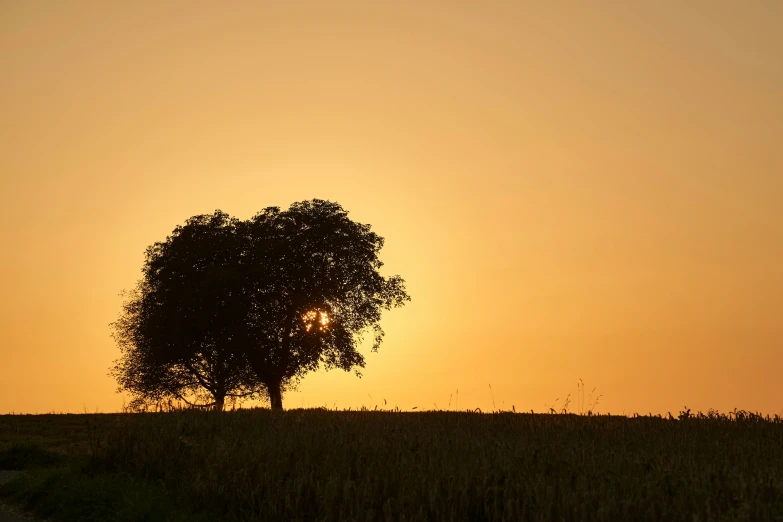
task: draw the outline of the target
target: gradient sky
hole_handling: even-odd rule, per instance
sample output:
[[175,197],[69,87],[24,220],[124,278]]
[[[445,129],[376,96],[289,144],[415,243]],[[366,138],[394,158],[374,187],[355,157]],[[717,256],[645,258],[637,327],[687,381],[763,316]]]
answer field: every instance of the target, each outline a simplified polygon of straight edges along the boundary
[[145,248],[191,216],[220,209],[244,219],[264,208],[312,198],[335,200],[385,238],[386,275],[402,274],[414,301],[383,317],[387,337],[378,354],[369,354],[363,379],[338,371],[310,375],[284,399],[285,407],[387,405],[405,409],[456,406],[489,408],[542,411],[569,393],[575,410],[578,378],[602,395],[597,410],[624,414],[718,408],[783,413],[783,3],[775,1],[627,2],[344,2],[0,1],[0,412],[116,411],[124,401],[106,372],[118,353],[107,327],[120,313],[120,292],[138,281]]

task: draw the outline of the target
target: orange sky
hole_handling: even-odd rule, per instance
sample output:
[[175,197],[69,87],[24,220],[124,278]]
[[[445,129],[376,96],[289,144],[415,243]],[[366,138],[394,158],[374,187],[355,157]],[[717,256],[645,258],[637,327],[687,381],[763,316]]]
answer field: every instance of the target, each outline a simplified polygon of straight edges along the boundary
[[383,317],[387,337],[379,354],[369,354],[363,379],[341,372],[312,374],[283,399],[285,407],[398,405],[401,409],[445,407],[459,388],[459,407],[493,408],[489,384],[497,407],[539,411],[571,392],[574,407],[578,377],[602,394],[598,411],[620,413],[743,408],[770,413],[783,412],[783,50],[783,2],[413,2],[67,2],[0,2],[0,412],[114,411],[123,403],[107,370],[118,354],[107,327],[120,311],[119,291],[132,287],[141,274],[144,249],[192,215],[221,209],[243,219],[266,207],[317,197],[337,201],[387,239],[382,256],[388,272],[405,277],[413,302]]

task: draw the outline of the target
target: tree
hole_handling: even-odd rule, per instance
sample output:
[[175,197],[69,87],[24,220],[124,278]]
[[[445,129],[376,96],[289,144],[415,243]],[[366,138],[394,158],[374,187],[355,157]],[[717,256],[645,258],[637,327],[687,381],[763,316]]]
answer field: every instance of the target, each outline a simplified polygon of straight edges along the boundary
[[255,290],[247,325],[251,341],[246,357],[260,382],[266,386],[273,409],[282,409],[282,392],[287,384],[296,382],[304,375],[322,365],[327,369],[338,368],[348,371],[365,367],[364,357],[357,349],[365,332],[372,331],[374,335],[373,351],[377,351],[384,335],[379,323],[382,311],[401,306],[410,299],[400,276],[385,278],[378,271],[383,265],[378,256],[385,240],[370,230],[371,226],[354,222],[338,203],[316,200],[295,203],[285,212],[274,206],[267,208],[248,221],[238,224],[248,249],[246,254],[247,278]]
[[148,402],[175,398],[191,404],[191,400],[208,401],[217,409],[222,410],[227,397],[255,397],[264,393],[263,387],[257,380],[244,355],[248,350],[242,344],[250,340],[246,326],[247,308],[250,303],[242,272],[242,244],[237,233],[237,221],[219,210],[212,215],[195,216],[179,227],[163,242],[157,242],[147,249],[143,275],[135,290],[127,294],[120,318],[111,325],[122,355],[110,372],[118,381],[120,390],[131,394],[133,407]]
[[379,323],[382,311],[403,305],[410,299],[400,276],[385,278],[378,273],[383,264],[377,257],[385,241],[366,225],[353,222],[340,204],[319,200],[295,203],[286,211],[270,206],[248,221],[239,221],[218,210],[212,215],[194,216],[163,242],[153,244],[147,251],[142,280],[124,305],[123,314],[112,326],[123,355],[112,371],[122,389],[130,392],[138,400],[159,400],[166,397],[209,396],[219,409],[227,397],[251,397],[267,392],[273,409],[282,409],[282,391],[295,384],[308,372],[320,367],[359,371],[366,363],[358,348],[364,333],[374,332],[373,352],[378,349],[384,334]]

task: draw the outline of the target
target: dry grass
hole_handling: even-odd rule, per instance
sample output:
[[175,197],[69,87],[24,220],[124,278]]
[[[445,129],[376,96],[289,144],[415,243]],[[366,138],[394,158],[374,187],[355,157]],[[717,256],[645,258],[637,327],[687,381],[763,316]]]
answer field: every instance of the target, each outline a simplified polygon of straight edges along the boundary
[[683,414],[681,420],[639,417],[432,412],[412,413],[300,410],[280,414],[262,410],[219,413],[188,411],[118,416],[103,424],[95,450],[95,465],[104,471],[119,472],[166,485],[194,510],[209,510],[228,520],[607,520],[783,520],[783,423],[780,418],[766,419],[743,412],[731,416]]

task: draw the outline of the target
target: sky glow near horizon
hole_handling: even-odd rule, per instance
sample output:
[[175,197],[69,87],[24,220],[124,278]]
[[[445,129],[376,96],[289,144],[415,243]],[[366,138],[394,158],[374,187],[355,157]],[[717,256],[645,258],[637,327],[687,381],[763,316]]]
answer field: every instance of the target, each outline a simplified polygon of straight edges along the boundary
[[597,411],[617,413],[744,409],[783,413],[783,147],[783,3],[751,2],[339,2],[0,2],[0,289],[0,413],[115,411],[124,403],[107,371],[118,354],[108,327],[121,310],[119,293],[139,280],[145,250],[191,216],[220,209],[244,220],[266,207],[314,198],[336,201],[385,239],[383,275],[401,274],[413,301],[383,316],[385,338],[378,354],[367,345],[363,378],[341,371],[308,375],[297,390],[284,395],[284,407],[346,407],[454,408],[459,389],[459,408],[542,410],[570,394],[574,406],[579,378],[601,395]]

